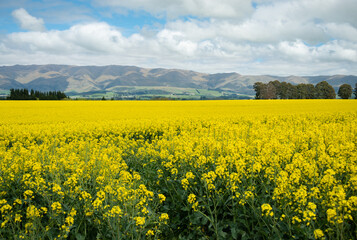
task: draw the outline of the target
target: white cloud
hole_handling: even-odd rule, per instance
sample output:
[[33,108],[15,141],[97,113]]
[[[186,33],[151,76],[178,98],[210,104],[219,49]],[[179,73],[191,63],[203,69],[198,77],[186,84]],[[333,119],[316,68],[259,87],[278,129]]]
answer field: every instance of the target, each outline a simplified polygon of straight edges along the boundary
[[[334,37],[338,37],[353,39],[356,28],[348,21],[353,16],[344,15],[345,12],[349,12],[348,7],[343,8],[338,5],[336,5],[337,1],[322,1],[318,0],[310,1],[286,1],[274,2],[270,4],[259,7],[250,17],[238,22],[231,19],[214,19],[202,21],[194,20],[185,21],[179,20],[168,23],[167,27],[172,29],[181,31],[191,38],[199,39],[220,37],[239,42],[243,41],[254,43],[272,43],[280,41],[293,41],[300,39],[312,45],[327,41]],[[350,0],[343,0],[338,2],[343,6],[343,1],[346,1],[347,7]],[[335,11],[336,8],[341,11],[338,15]],[[357,1],[355,1],[355,9],[357,9]],[[335,23],[330,21],[336,20]]]
[[[98,23],[80,24],[72,26],[71,28],[63,31],[54,30],[45,32],[23,32],[10,34],[5,41],[7,45],[17,49],[21,49],[26,52],[39,52],[64,55],[73,53],[84,54],[104,54],[119,53],[129,47],[130,43],[129,39],[123,37],[119,30],[105,23],[100,22]],[[135,36],[133,36],[133,40],[135,40]]]
[[342,65],[347,62],[353,63],[357,66],[357,43],[353,43],[340,40],[334,40],[330,42],[317,48],[319,55],[321,61],[330,62],[339,62],[341,66]]
[[334,39],[342,39],[350,41],[355,42],[357,38],[357,28],[354,27],[348,23],[344,23],[340,24],[336,23],[329,23],[323,26],[323,28],[327,35]]
[[[148,0],[117,1],[103,0],[102,4],[135,10],[144,9],[154,14],[166,13],[170,17],[165,25],[158,29],[143,28],[142,31],[125,37],[119,28],[104,22],[95,22],[75,25],[65,30],[54,30],[43,32],[22,32],[9,34],[0,41],[0,64],[42,64],[49,63],[87,65],[105,65],[110,64],[133,65],[148,67],[182,68],[205,72],[230,72],[234,71],[244,74],[306,75],[327,74],[357,74],[357,31],[356,16],[351,9],[357,9],[357,0],[277,0],[257,0],[257,8],[253,9],[250,1],[230,1],[176,0],[170,1]],[[175,16],[192,16],[185,19],[181,18],[173,19]]]
[[12,12],[12,16],[18,21],[22,29],[32,31],[37,31],[41,32],[46,30],[43,19],[34,17],[29,14],[25,9],[21,8],[20,8],[18,9],[17,9]]
[[[356,71],[354,67],[357,63],[357,44],[350,41],[332,40],[320,46],[310,46],[299,39],[292,41],[280,41],[265,43],[238,42],[235,38],[219,37],[201,38],[187,34],[195,32],[180,25],[184,23],[172,23],[171,27],[175,26],[181,30],[165,28],[154,35],[146,36],[139,34],[134,34],[125,38],[118,29],[103,22],[96,23],[82,24],[75,25],[68,29],[63,31],[31,32],[14,33],[10,35],[2,42],[0,50],[0,63],[15,61],[17,54],[21,56],[21,62],[17,59],[16,63],[33,63],[84,64],[106,65],[111,64],[134,65],[146,67],[163,67],[191,69],[206,72],[236,71],[245,74],[258,74],[265,73],[282,75],[315,73],[321,71],[329,71],[334,70],[338,73]],[[197,24],[187,24],[196,30]],[[215,30],[206,36],[214,35]]]
[[278,48],[280,52],[287,60],[304,61],[311,61],[315,54],[315,48],[311,48],[306,45],[300,40],[296,40],[295,42],[289,42],[285,41],[281,42],[278,44]]
[[[96,3],[100,5],[137,10],[144,10],[156,15],[164,15],[170,18],[175,18],[181,16],[191,16],[221,18],[243,18],[248,16],[254,11],[250,0],[222,0],[218,1],[214,0],[172,0],[168,1],[156,0],[148,0],[150,1],[142,0],[120,1],[112,0],[95,0]],[[122,9],[118,9],[118,11],[122,11]]]

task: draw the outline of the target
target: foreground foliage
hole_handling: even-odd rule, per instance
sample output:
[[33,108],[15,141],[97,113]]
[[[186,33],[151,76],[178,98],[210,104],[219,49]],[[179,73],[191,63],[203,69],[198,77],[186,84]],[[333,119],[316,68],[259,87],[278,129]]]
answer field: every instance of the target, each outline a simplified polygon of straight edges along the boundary
[[[33,113],[42,113],[37,116],[26,115],[26,111],[16,119],[11,112],[16,105],[1,106],[10,113],[3,117],[0,126],[0,238],[11,239],[226,239],[352,239],[356,238],[357,184],[357,113],[353,107],[342,110],[334,107],[341,102],[355,106],[353,100],[346,101],[307,101],[300,104],[316,105],[310,109],[321,110],[328,103],[331,109],[317,114],[301,108],[298,102],[285,102],[273,101],[262,103],[255,101],[207,102],[203,103],[187,102],[98,103],[84,102],[40,105],[36,102],[28,103]],[[233,105],[244,112],[247,105],[254,109],[254,104],[267,104],[275,109],[274,113],[233,113],[229,110]],[[79,113],[64,107],[64,104],[78,104],[85,108],[89,106],[91,111],[77,119]],[[135,104],[151,106],[152,114],[140,116],[139,108],[126,108],[124,104]],[[124,115],[107,112],[107,115],[90,116],[102,111],[105,104],[112,104],[109,108],[119,107]],[[58,119],[56,113],[66,110],[73,115]],[[187,110],[188,116],[183,116],[179,106],[192,108]]]

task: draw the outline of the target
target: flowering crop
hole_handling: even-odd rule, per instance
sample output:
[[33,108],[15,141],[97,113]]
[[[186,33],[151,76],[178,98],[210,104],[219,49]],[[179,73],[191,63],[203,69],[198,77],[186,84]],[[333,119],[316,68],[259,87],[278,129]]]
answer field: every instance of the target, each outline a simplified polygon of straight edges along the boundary
[[209,238],[224,239],[260,238],[271,239],[354,239],[357,235],[357,100],[296,100],[290,101],[150,101],[142,102],[100,101],[20,102],[0,101],[0,238],[13,239],[203,239]]

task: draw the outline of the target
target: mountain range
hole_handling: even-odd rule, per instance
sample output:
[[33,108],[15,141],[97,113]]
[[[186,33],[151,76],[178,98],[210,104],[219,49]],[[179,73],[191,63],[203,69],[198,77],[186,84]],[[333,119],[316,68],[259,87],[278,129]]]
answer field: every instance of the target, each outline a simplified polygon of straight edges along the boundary
[[96,93],[103,94],[109,92],[119,95],[137,95],[176,96],[185,95],[193,97],[208,95],[209,96],[220,96],[234,94],[248,97],[253,97],[255,93],[252,86],[256,82],[261,82],[265,83],[276,80],[288,82],[293,84],[308,83],[315,84],[322,81],[326,81],[335,88],[336,92],[339,86],[345,83],[350,84],[353,88],[357,82],[357,76],[347,75],[319,76],[289,76],[285,77],[266,75],[242,75],[234,72],[230,73],[223,73],[209,74],[186,70],[156,68],[152,69],[133,66],[119,66],[115,65],[105,66],[81,66],[59,65],[17,65],[13,66],[4,66],[0,67],[0,89],[4,90],[8,90],[12,88],[24,88],[42,91],[63,91],[73,96],[76,95],[83,96]]

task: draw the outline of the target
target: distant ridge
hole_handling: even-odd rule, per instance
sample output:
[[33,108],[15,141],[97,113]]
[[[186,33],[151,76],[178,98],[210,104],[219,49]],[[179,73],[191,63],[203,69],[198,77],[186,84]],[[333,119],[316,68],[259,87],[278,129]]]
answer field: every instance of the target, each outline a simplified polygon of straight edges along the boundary
[[173,94],[171,89],[203,89],[234,94],[241,94],[249,96],[253,96],[255,93],[252,87],[254,83],[259,81],[264,83],[275,80],[290,82],[294,84],[305,83],[310,83],[315,84],[321,81],[326,81],[337,90],[339,86],[345,83],[350,84],[353,88],[357,82],[357,76],[347,75],[319,76],[292,76],[284,77],[265,75],[241,75],[237,73],[226,73],[208,74],[185,70],[156,68],[152,69],[133,66],[120,66],[116,65],[102,66],[81,66],[59,65],[17,65],[13,66],[4,66],[0,67],[0,89],[5,90],[13,88],[25,88],[43,91],[51,91],[55,90],[76,93],[96,92],[100,91],[105,92],[122,92],[126,89],[138,89],[138,87],[144,87],[151,90],[156,89],[158,95],[163,94]]

